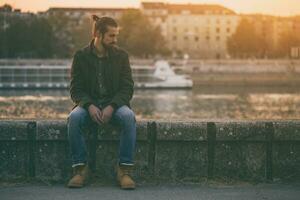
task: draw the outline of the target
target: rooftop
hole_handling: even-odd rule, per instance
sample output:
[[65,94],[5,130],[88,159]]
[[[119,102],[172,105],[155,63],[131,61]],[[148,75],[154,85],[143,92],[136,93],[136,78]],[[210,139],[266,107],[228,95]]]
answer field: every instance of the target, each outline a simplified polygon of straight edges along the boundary
[[232,10],[220,5],[212,4],[168,4],[157,2],[142,2],[142,7],[145,9],[166,9],[170,12],[179,12],[185,10],[187,10],[191,12],[191,13],[198,14],[204,13],[208,11],[213,11],[215,14],[216,12],[219,13],[234,14],[236,13]]

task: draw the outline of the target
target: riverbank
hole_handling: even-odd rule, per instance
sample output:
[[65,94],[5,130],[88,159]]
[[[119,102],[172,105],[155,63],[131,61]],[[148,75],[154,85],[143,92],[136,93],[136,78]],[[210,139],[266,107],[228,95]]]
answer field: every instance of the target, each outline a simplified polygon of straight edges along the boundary
[[[194,87],[197,87],[205,85],[212,86],[224,85],[233,86],[295,86],[300,85],[300,60],[286,59],[253,59],[239,60],[235,59],[231,60],[191,60],[169,59],[168,61],[175,72],[179,74],[186,74],[192,77]],[[71,66],[72,59],[0,59],[0,66],[27,66],[34,65],[41,66],[45,65],[56,66]],[[155,60],[151,59],[131,59],[132,69],[141,66],[146,66],[150,68],[154,67]]]
[[[221,119],[252,120],[259,119],[263,120],[294,119],[300,119],[300,87],[259,87],[221,86],[202,86],[204,87],[195,88],[191,90],[135,90],[131,105],[135,112],[137,120],[148,119],[170,119],[174,120],[211,119]],[[0,90],[0,119],[66,119],[73,106],[68,90],[30,90]]]
[[[163,182],[188,182],[200,183],[206,180],[218,179],[257,182],[270,182],[277,181],[292,182],[300,180],[300,120],[275,120],[271,121],[253,120],[217,120],[180,121],[137,121],[137,143],[135,155],[136,160],[134,177],[140,182],[156,181]],[[32,178],[46,182],[64,182],[68,180],[71,174],[71,167],[70,150],[68,145],[66,120],[37,120],[33,121],[19,120],[1,120],[0,125],[1,132],[0,139],[0,164],[0,180],[8,180]],[[117,127],[108,126],[92,132],[86,126],[84,130],[89,154],[89,165],[94,176],[110,182],[115,179],[114,167],[117,162],[118,149],[120,133]]]

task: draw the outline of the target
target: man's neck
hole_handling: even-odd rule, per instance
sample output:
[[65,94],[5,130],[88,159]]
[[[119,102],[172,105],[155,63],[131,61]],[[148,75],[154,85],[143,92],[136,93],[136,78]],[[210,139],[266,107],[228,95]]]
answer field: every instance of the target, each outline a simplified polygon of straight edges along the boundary
[[96,38],[94,41],[94,46],[96,50],[98,56],[102,57],[106,55],[106,50],[102,44],[100,39]]

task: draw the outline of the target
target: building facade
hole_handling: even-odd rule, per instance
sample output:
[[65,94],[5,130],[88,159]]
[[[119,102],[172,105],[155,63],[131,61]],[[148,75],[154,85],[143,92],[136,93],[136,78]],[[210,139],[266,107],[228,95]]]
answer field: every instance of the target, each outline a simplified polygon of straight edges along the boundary
[[149,17],[152,23],[160,27],[162,34],[166,39],[168,48],[172,51],[172,56],[178,56],[187,54],[195,58],[224,58],[228,57],[227,48],[227,40],[235,31],[238,25],[240,18],[236,13],[231,10],[221,6],[217,5],[182,4],[173,4],[157,3],[145,2],[141,4],[141,9],[144,14]]
[[[263,15],[240,15],[229,9],[219,5],[201,4],[172,4],[160,2],[142,2],[140,8],[67,8],[62,7],[49,9],[45,12],[38,13],[39,17],[66,16],[68,20],[64,28],[71,31],[83,25],[91,22],[91,15],[95,14],[99,16],[109,16],[118,19],[128,10],[139,10],[148,17],[153,25],[159,26],[163,37],[165,38],[166,44],[173,57],[182,57],[184,54],[194,58],[206,58],[210,59],[221,58],[229,58],[227,47],[228,38],[234,34],[242,18],[248,18],[254,25],[256,33],[262,37],[265,41],[266,51],[271,51],[277,48],[279,44],[281,36],[287,32],[291,32],[296,35],[300,35],[300,16],[290,17],[279,17]],[[18,8],[13,11],[10,6],[6,5],[0,8],[0,14],[7,16],[10,15],[15,15],[30,16],[34,14],[30,13],[22,13]],[[4,28],[9,25],[4,23],[0,28]],[[64,32],[55,31],[56,34],[62,34]],[[58,35],[59,38],[64,36]]]
[[[239,21],[239,16],[231,10],[221,6],[217,5],[180,4],[174,4],[143,2],[142,1],[140,11],[146,15],[155,26],[159,26],[162,34],[164,37],[168,47],[174,57],[186,54],[192,57],[199,58],[223,58],[228,57],[226,46],[228,37],[229,37],[234,33]],[[70,26],[80,25],[93,14],[100,16],[109,16],[117,19],[121,17],[123,13],[132,8],[51,8],[44,14],[47,16],[62,14],[74,19]]]

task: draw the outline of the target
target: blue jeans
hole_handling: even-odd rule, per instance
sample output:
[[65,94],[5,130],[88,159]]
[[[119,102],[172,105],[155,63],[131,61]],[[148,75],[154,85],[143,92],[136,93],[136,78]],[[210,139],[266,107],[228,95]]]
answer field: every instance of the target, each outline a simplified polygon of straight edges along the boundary
[[[78,106],[72,110],[67,119],[68,123],[68,137],[71,149],[72,167],[79,165],[86,164],[87,162],[87,150],[83,131],[83,127],[86,127],[92,125],[92,127],[96,127],[97,124],[91,118],[87,110]],[[122,106],[114,111],[110,123],[119,125],[121,129],[120,137],[119,154],[119,164],[128,165],[133,165],[133,155],[135,150],[136,136],[136,124],[135,115],[133,111],[127,106]]]

